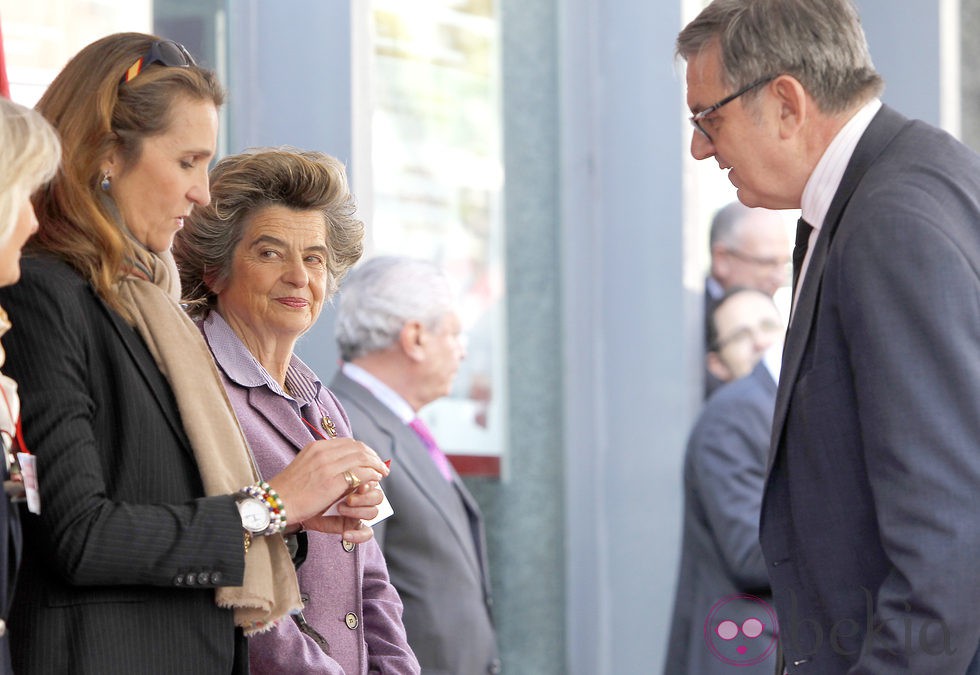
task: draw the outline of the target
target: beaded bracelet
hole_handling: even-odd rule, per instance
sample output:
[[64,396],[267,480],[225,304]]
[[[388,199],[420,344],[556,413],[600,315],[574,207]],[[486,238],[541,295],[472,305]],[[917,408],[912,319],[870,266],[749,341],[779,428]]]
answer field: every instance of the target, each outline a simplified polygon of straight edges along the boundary
[[276,534],[282,531],[286,528],[287,522],[286,509],[278,493],[265,481],[261,481],[258,484],[249,486],[243,489],[243,492],[259,500],[266,505],[270,513],[270,522],[269,526],[262,534],[266,536]]

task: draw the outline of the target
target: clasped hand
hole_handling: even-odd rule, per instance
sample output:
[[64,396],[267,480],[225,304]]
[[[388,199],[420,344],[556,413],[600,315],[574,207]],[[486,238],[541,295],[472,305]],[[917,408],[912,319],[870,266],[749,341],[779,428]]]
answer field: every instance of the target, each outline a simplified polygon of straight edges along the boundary
[[[315,441],[306,446],[283,471],[267,481],[279,494],[286,508],[287,518],[287,531],[295,531],[300,525],[307,529],[343,535],[344,539],[353,543],[363,543],[374,537],[371,528],[362,526],[362,520],[369,520],[377,516],[383,493],[378,489],[378,481],[389,474],[389,470],[374,451],[363,443],[349,437]],[[342,497],[346,497],[338,506],[339,516],[322,516],[325,510]],[[352,492],[345,474],[348,470],[361,482]]]

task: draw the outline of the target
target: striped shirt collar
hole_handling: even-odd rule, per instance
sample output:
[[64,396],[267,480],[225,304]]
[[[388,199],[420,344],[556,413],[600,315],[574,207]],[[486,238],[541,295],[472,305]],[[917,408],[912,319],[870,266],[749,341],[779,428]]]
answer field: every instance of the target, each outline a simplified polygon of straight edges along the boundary
[[804,188],[801,201],[801,214],[804,220],[813,227],[815,231],[821,228],[834,196],[838,189],[847,166],[859,141],[882,105],[880,99],[874,97],[860,109],[841,129],[824,152]]
[[313,371],[295,355],[292,356],[285,377],[286,387],[293,394],[287,393],[250,352],[238,336],[217,311],[211,311],[202,323],[204,332],[218,363],[229,379],[244,387],[251,388],[265,386],[278,395],[294,401],[301,406],[315,403],[319,395],[322,384]]

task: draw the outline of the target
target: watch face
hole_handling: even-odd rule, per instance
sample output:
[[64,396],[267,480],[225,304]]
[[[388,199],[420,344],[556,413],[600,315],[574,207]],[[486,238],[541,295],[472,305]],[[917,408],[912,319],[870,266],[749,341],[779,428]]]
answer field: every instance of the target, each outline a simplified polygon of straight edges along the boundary
[[243,527],[253,533],[264,531],[269,525],[271,521],[271,517],[268,508],[257,499],[253,497],[249,497],[238,502],[238,506],[240,513]]

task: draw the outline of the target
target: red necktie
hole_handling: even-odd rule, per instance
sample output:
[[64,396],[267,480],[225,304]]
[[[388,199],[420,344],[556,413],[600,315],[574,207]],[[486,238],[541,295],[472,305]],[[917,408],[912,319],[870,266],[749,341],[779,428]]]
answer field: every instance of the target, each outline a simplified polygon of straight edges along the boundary
[[444,478],[448,481],[452,482],[452,474],[449,461],[447,457],[439,447],[427,426],[420,418],[415,418],[409,424],[423,442],[427,448],[430,456]]

